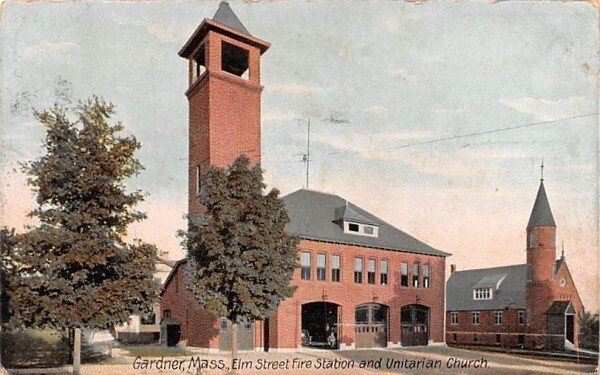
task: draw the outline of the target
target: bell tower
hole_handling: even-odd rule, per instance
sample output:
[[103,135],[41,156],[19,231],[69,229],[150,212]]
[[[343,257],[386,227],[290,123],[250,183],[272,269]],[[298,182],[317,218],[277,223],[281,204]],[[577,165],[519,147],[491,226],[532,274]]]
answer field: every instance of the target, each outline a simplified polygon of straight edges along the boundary
[[260,164],[261,116],[261,94],[263,87],[260,81],[260,56],[270,47],[269,43],[252,36],[234,13],[227,2],[221,2],[217,11],[212,19],[204,19],[179,52],[179,56],[188,60],[189,87],[186,92],[189,104],[189,175],[188,213],[192,215],[202,213],[203,209],[197,198],[201,188],[202,177],[209,166],[227,167],[240,155],[248,156],[252,165]]

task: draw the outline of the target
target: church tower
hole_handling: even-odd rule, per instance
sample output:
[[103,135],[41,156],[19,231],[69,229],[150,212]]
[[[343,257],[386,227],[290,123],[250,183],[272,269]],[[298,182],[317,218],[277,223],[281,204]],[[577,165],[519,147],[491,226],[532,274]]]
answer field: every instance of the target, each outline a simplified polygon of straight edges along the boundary
[[[554,293],[553,283],[556,252],[556,226],[545,189],[543,175],[543,163],[542,167],[542,176],[536,197],[527,226],[527,264],[530,268],[526,288],[526,303],[529,331],[533,333],[545,334],[547,330],[546,312],[554,300],[553,291]],[[535,346],[545,345],[545,339],[540,336]]]
[[252,165],[260,164],[261,104],[260,60],[263,53],[270,47],[269,43],[252,36],[231,9],[227,2],[222,2],[212,19],[204,19],[179,52],[179,56],[188,60],[189,68],[189,86],[186,92],[189,104],[189,175],[188,213],[193,216],[202,213],[203,209],[197,198],[201,188],[202,177],[209,166],[228,167],[239,155],[247,155]]
[[542,176],[534,204],[527,226],[527,263],[530,267],[531,271],[531,280],[534,282],[541,282],[550,280],[553,276],[553,268],[556,257],[556,226],[544,186],[543,174]]

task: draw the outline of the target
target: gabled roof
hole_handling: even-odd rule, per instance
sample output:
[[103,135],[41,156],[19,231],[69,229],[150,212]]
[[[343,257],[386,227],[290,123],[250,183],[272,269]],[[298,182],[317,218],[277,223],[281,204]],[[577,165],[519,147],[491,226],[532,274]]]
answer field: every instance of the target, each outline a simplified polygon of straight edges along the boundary
[[[529,266],[525,264],[516,265],[483,269],[479,269],[460,271],[454,272],[447,281],[447,311],[478,310],[496,310],[508,308],[515,309],[521,309],[525,308],[525,295],[527,275]],[[495,288],[492,293],[493,299],[489,300],[473,300],[473,290],[477,287],[485,287]]]
[[554,301],[546,312],[546,314],[551,315],[562,315],[566,313],[570,314],[574,314],[574,310],[570,301],[566,300],[568,301]]
[[219,7],[212,20],[221,24],[229,27],[244,34],[251,35],[232,10],[227,2],[223,1],[219,5]]
[[[446,256],[450,254],[434,248],[424,243],[357,206],[336,195],[302,189],[282,197],[291,222],[286,227],[289,234],[303,239],[331,242],[398,251],[402,251],[439,256]],[[360,218],[379,227],[377,237],[371,237],[345,233],[342,227],[336,220],[336,208],[339,215],[339,208],[347,206],[352,210],[344,210],[354,218]]]
[[547,226],[552,227],[556,227],[556,226],[551,210],[546,193],[543,182],[543,180],[541,180],[536,198],[530,217],[527,227],[529,229],[535,227],[542,227]]

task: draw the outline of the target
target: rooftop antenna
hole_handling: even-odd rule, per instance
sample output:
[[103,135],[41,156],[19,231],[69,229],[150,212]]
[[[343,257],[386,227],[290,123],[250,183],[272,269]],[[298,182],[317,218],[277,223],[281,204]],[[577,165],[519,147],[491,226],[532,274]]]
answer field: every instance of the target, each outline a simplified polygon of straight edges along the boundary
[[541,181],[545,180],[544,179],[543,173],[544,171],[544,164],[543,159],[542,157],[541,169]]
[[306,168],[306,189],[310,188],[309,187],[309,183],[310,161],[310,122],[311,122],[310,118],[307,118],[307,145],[306,152],[304,153],[298,154],[302,156],[302,162],[305,164]]
[[564,238],[562,241],[562,248],[561,255],[561,259],[564,259],[565,258],[564,253]]

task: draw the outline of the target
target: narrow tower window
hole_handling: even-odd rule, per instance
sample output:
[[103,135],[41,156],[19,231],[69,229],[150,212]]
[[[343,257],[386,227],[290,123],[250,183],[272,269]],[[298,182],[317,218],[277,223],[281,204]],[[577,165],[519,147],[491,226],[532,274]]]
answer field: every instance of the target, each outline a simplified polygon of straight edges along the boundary
[[196,54],[193,59],[194,65],[194,72],[193,70],[194,77],[193,81],[195,81],[206,71],[205,54],[205,49],[204,45],[200,47],[200,48]]
[[195,176],[196,182],[196,193],[197,195],[200,194],[201,190],[201,169],[200,165],[197,165],[196,168],[196,172]]
[[533,230],[530,234],[529,240],[530,242],[529,246],[530,248],[537,247],[537,236],[535,232]]
[[233,74],[240,77],[246,78],[245,76],[249,66],[249,51],[223,41],[222,44],[222,54],[221,69],[226,72]]

